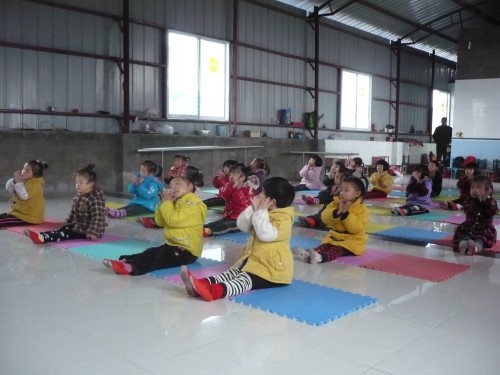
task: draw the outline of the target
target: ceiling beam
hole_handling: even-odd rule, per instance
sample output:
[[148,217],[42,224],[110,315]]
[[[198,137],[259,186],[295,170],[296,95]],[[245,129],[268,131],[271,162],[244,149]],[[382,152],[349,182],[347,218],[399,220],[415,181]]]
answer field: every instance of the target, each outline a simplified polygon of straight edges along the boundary
[[500,11],[498,0],[487,0],[477,3],[469,5],[460,0],[452,0],[455,4],[459,5],[463,9],[467,10],[473,13],[478,17],[491,24],[495,26],[500,26],[500,21],[488,12],[479,9],[480,6],[493,3],[497,6],[499,11]]
[[379,6],[372,4],[365,0],[358,0],[357,3],[393,18],[399,20],[399,21],[410,25],[419,30],[423,30],[429,33],[437,36],[441,38],[449,41],[453,43],[458,44],[458,40],[440,32],[436,31],[430,27],[413,21],[406,18],[396,13],[390,11]]

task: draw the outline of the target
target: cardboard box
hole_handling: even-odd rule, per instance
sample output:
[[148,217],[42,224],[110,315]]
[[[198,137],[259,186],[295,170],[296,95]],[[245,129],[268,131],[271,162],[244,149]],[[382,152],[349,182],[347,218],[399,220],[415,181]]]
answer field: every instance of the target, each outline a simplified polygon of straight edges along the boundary
[[248,131],[243,131],[243,136],[246,137],[250,137],[255,138],[260,137],[260,131],[254,131],[246,130]]

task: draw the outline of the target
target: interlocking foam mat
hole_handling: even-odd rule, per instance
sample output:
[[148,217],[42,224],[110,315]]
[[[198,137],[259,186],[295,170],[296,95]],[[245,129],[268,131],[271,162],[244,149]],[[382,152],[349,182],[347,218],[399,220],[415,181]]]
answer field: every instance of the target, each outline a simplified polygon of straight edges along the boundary
[[23,235],[24,230],[28,229],[34,232],[38,233],[46,231],[51,231],[60,228],[63,224],[63,223],[54,219],[49,218],[45,218],[45,222],[41,224],[33,225],[29,225],[10,227],[6,227],[5,229],[11,232]]
[[359,256],[340,257],[335,260],[335,263],[356,266],[383,272],[421,279],[434,282],[442,282],[452,277],[469,269],[471,266],[423,258],[402,254],[393,253],[388,251],[379,250],[368,248],[366,254]]
[[123,239],[117,241],[89,244],[86,246],[81,246],[69,248],[70,251],[96,260],[111,259],[118,259],[120,255],[135,254],[142,252],[153,245],[147,242],[130,239]]
[[100,243],[104,243],[117,241],[121,241],[125,239],[123,236],[114,235],[110,234],[104,234],[104,236],[96,241],[92,241],[87,239],[78,239],[59,242],[49,243],[52,245],[59,248],[67,249],[74,248],[82,246],[87,246]]
[[[300,236],[293,235],[291,238],[290,245],[291,248],[295,247],[299,247],[308,249],[316,247],[320,245],[321,241],[320,239],[310,237]],[[249,237],[248,233],[244,232],[240,232],[236,233],[233,233],[221,235],[217,237],[217,238],[242,244],[246,244]]]
[[402,239],[407,240],[419,242],[436,243],[436,241],[446,237],[450,234],[446,232],[438,232],[431,230],[422,229],[418,228],[400,226],[402,227],[396,227],[376,232],[374,234],[390,238]]
[[312,325],[321,326],[341,317],[373,304],[377,301],[375,298],[352,293],[333,288],[294,279],[291,285],[287,286],[251,291],[242,295],[231,297],[232,300],[246,305],[255,308],[305,323]]

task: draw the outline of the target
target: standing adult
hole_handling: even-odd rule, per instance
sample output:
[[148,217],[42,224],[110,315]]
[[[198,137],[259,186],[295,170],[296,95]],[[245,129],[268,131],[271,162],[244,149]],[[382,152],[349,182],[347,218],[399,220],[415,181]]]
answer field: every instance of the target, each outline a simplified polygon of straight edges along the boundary
[[452,129],[447,123],[447,118],[443,117],[441,120],[441,125],[436,128],[432,136],[436,144],[437,161],[441,163],[443,156],[447,155],[446,154],[448,145],[451,143],[452,135]]

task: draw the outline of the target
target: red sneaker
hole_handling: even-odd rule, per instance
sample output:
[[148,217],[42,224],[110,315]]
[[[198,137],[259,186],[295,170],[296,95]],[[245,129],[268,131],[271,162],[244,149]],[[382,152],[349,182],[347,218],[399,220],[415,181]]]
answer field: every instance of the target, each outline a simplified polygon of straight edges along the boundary
[[193,287],[195,292],[201,296],[204,301],[209,302],[213,301],[214,297],[213,297],[210,289],[210,285],[202,282],[191,275],[190,277],[189,275],[189,281],[192,286]]
[[180,275],[183,282],[186,288],[187,294],[190,296],[195,297],[199,295],[196,291],[192,284],[191,285],[190,279],[193,278],[192,274],[187,267],[188,266],[181,266],[181,270]]
[[313,197],[305,195],[302,195],[302,200],[308,205],[313,205],[317,204],[316,199]]
[[124,262],[120,261],[113,260],[109,260],[110,265],[112,270],[116,273],[122,275],[128,275],[131,273],[126,269],[126,265]]
[[212,234],[207,228],[203,228],[203,237],[211,237],[212,235]]
[[30,238],[34,244],[42,244],[44,243],[43,239],[41,239],[39,234],[35,232],[28,229],[23,230],[23,234]]
[[143,225],[147,228],[158,228],[154,219],[149,217],[139,217],[138,219],[137,217],[137,222],[141,223]]
[[299,218],[298,219],[301,224],[306,227],[313,228],[317,227],[317,224],[315,219],[311,217],[303,216],[299,216]]

